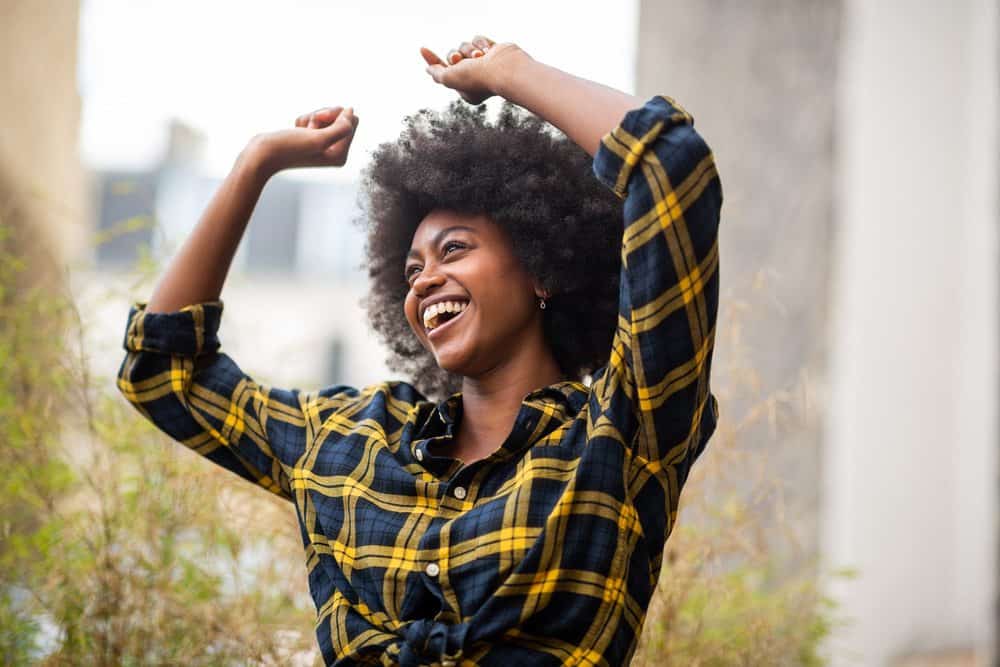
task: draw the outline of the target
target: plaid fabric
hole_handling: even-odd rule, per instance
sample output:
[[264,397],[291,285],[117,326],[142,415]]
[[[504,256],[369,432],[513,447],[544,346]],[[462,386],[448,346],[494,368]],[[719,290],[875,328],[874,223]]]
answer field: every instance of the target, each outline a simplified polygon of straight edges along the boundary
[[590,385],[567,380],[527,394],[508,438],[492,456],[469,465],[435,454],[436,447],[454,436],[462,412],[461,393],[434,405],[407,382],[387,382],[360,389],[339,385],[312,391],[267,387],[251,379],[218,347],[222,301],[193,304],[173,313],[147,313],[143,301],[130,308],[118,386],[125,397],[164,432],[212,461],[294,502],[307,557],[308,583],[318,611],[316,634],[326,664],[622,665],[631,659],[661,567],[663,547],[676,521],[679,495],[690,468],[717,426],[718,406],[709,386],[719,287],[717,231],[723,194],[710,149],[693,128],[692,117],[669,97],[657,96],[626,114],[620,125],[604,137],[593,164],[595,176],[623,199],[624,223],[619,321],[608,363]]

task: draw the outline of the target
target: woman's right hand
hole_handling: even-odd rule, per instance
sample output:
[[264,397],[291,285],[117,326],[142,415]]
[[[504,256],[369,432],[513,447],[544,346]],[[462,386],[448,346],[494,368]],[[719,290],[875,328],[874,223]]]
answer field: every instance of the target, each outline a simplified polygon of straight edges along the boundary
[[250,141],[250,147],[271,174],[286,169],[308,167],[339,167],[344,165],[359,121],[358,117],[354,115],[352,107],[345,108],[337,106],[324,108],[299,116],[295,122],[295,127],[257,135]]

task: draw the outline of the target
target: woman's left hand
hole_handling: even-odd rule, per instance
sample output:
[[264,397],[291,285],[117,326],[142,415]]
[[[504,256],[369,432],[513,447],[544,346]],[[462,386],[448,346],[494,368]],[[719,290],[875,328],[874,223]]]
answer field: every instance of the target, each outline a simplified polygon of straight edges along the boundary
[[528,55],[513,43],[496,43],[490,39],[478,34],[471,41],[462,43],[459,48],[450,50],[444,61],[427,47],[421,47],[421,54],[429,66],[424,70],[438,83],[457,91],[462,99],[471,104],[479,104],[492,96],[500,93],[504,76],[515,65],[518,59]]

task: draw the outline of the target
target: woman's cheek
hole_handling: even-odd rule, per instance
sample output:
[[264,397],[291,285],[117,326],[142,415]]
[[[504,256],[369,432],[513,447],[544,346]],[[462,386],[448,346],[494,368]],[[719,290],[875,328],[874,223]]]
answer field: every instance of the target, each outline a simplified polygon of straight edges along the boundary
[[404,303],[404,314],[411,328],[416,334],[416,307],[409,296]]

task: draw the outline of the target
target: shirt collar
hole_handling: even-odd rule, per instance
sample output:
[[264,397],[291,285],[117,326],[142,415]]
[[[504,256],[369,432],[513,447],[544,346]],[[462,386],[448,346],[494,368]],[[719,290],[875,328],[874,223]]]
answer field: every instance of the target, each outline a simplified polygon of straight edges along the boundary
[[[571,380],[564,380],[529,392],[522,401],[522,407],[526,405],[536,408],[553,401],[561,403],[567,406],[573,414],[581,410],[589,395],[589,388],[582,382]],[[462,412],[462,391],[454,393],[439,403],[435,410],[437,420],[450,431],[460,419]]]
[[437,416],[441,423],[447,426],[456,424],[462,413],[462,392],[456,392],[438,404],[436,408]]
[[574,414],[580,410],[586,402],[589,395],[589,387],[582,382],[571,380],[564,380],[535,390],[526,395],[522,403],[535,406],[551,401],[555,401],[563,404],[570,408],[570,411]]

